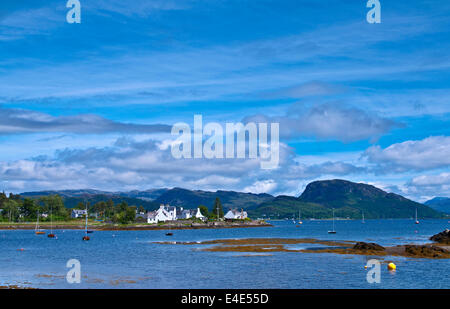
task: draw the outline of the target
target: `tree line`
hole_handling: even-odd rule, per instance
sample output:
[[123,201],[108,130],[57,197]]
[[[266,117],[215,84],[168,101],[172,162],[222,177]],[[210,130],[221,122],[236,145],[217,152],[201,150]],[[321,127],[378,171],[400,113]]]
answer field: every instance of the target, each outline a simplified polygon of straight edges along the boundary
[[[59,195],[50,195],[37,198],[23,198],[19,195],[11,193],[7,196],[4,192],[0,194],[0,222],[26,222],[35,221],[39,213],[41,222],[54,221],[67,221],[71,220],[71,213],[72,209],[65,207],[63,198]],[[98,219],[115,223],[127,224],[135,221],[136,213],[145,213],[146,211],[143,206],[128,205],[125,201],[118,203],[114,203],[111,199],[107,201],[100,201],[92,205],[89,202],[85,203],[79,202],[74,209],[80,209],[82,210],[87,208],[90,215],[95,214]],[[200,212],[206,217],[211,220],[217,220],[217,216],[223,219],[224,213],[220,199],[216,198],[211,212],[204,204],[199,206]]]
[[[63,198],[58,195],[50,195],[37,198],[23,198],[19,195],[11,194],[8,197],[4,192],[0,194],[0,222],[26,222],[35,221],[39,213],[40,221],[46,222],[51,220],[56,221],[66,221],[71,220],[71,213],[72,209],[65,207]],[[89,202],[85,204],[81,202],[74,209],[88,209],[88,214],[96,214],[98,219],[107,220],[116,223],[120,223],[124,224],[134,222],[136,211],[145,212],[145,209],[141,206],[138,207],[133,205],[129,206],[126,202],[114,203],[112,200],[96,202],[93,206]]]

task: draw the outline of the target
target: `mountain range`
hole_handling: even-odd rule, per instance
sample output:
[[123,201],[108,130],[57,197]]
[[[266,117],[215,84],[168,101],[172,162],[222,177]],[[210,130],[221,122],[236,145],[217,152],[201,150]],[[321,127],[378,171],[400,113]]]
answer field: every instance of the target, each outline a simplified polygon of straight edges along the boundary
[[426,205],[438,211],[448,214],[450,214],[450,198],[446,197],[436,197],[424,203]]
[[52,194],[58,194],[63,197],[66,207],[72,208],[85,200],[92,204],[97,202],[111,199],[116,203],[124,201],[131,205],[142,206],[148,210],[155,210],[161,203],[188,208],[194,208],[205,204],[211,211],[216,197],[220,198],[224,209],[245,209],[251,217],[267,217],[276,218],[297,217],[300,211],[302,218],[331,218],[334,209],[336,217],[357,219],[362,217],[363,212],[366,219],[377,218],[409,218],[414,216],[416,209],[420,218],[436,218],[443,217],[442,210],[434,209],[430,206],[415,202],[397,194],[389,193],[370,185],[337,179],[332,180],[315,181],[307,185],[304,191],[299,197],[289,196],[273,196],[269,194],[258,194],[219,190],[215,191],[190,190],[181,188],[163,189],[154,189],[142,191],[111,192],[87,189],[88,190],[70,190],[30,192],[20,193],[22,197],[36,198]]

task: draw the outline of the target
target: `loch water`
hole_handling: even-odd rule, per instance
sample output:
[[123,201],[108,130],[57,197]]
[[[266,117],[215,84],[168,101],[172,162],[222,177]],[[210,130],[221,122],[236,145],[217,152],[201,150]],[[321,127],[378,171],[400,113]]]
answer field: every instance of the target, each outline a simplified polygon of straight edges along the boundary
[[[181,289],[198,288],[345,288],[450,288],[450,260],[385,257],[381,261],[393,261],[397,266],[397,272],[389,272],[382,263],[380,283],[368,283],[364,267],[370,257],[355,255],[344,255],[325,253],[276,252],[264,255],[238,252],[214,252],[200,251],[205,245],[158,244],[162,241],[199,241],[227,238],[311,238],[323,240],[346,240],[375,242],[385,246],[410,243],[427,243],[430,236],[450,227],[449,220],[422,220],[418,226],[412,220],[401,219],[395,220],[368,220],[364,223],[357,220],[335,220],[336,235],[326,233],[333,228],[331,220],[305,220],[299,228],[290,220],[272,221],[273,227],[218,229],[172,230],[174,236],[165,236],[166,231],[95,231],[88,242],[82,240],[83,230],[56,230],[57,239],[50,239],[43,235],[35,235],[33,230],[0,230],[0,285],[18,285],[22,287],[51,288],[176,288]],[[66,264],[71,259],[79,260],[81,267],[81,283],[68,283],[65,276],[70,269]],[[314,247],[318,245],[300,244],[288,246],[297,249]]]

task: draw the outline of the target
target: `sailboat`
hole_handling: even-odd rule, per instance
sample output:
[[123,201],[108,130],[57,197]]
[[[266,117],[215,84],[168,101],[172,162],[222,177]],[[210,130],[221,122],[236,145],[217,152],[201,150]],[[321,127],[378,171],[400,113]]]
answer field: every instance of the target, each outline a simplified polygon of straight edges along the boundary
[[40,229],[39,224],[39,211],[37,211],[37,218],[35,230],[35,234],[38,235],[42,235],[46,233],[44,231]]
[[86,205],[85,224],[85,236],[83,236],[82,240],[85,241],[91,240],[89,239],[91,238],[87,235],[88,233],[87,227],[88,219],[88,214],[87,207]]
[[302,223],[301,218],[301,214],[299,210],[298,223],[297,227],[299,227]]
[[170,231],[171,229],[169,224],[169,232],[165,232],[167,233],[164,235],[169,236],[173,236],[173,233]]
[[52,208],[50,208],[50,215],[51,225],[51,229],[50,234],[46,235],[50,238],[55,238],[56,236],[53,232],[52,217]]
[[365,223],[364,214],[363,212],[362,215],[362,223]]
[[415,216],[415,224],[419,224],[420,223],[417,216],[417,209],[416,207]]
[[333,209],[333,229],[332,231],[328,231],[329,234],[336,234],[335,227],[335,220],[334,211],[334,207]]

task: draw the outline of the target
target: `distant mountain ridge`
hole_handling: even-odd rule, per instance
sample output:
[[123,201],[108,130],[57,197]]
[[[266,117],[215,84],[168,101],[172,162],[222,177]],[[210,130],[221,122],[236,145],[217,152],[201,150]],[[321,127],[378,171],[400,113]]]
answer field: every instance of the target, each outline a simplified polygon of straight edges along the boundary
[[19,194],[23,197],[34,198],[51,195],[59,195],[63,198],[65,206],[69,208],[75,208],[80,203],[89,203],[92,205],[98,202],[111,200],[115,203],[127,202],[130,205],[142,206],[148,210],[153,210],[158,208],[159,204],[153,201],[151,197],[155,195],[159,196],[160,194],[155,193],[156,191],[161,192],[165,192],[166,189],[161,189],[162,191],[155,190],[141,191],[137,194],[135,191],[125,192],[112,192],[89,189],[82,189],[78,190],[65,190],[26,192]]
[[438,211],[448,214],[450,214],[450,198],[446,197],[436,197],[432,199],[425,202],[424,204]]
[[356,183],[344,180],[336,179],[332,180],[315,181],[307,185],[304,191],[298,198],[287,196],[278,196],[274,200],[262,204],[252,210],[254,215],[261,216],[290,217],[296,216],[297,218],[299,211],[304,218],[330,218],[334,208],[336,217],[349,218],[362,218],[362,213],[367,219],[376,218],[410,218],[415,216],[415,212],[417,208],[419,218],[439,218],[443,216],[441,213],[425,205],[410,200],[400,195],[386,192],[371,185],[360,183]]
[[244,209],[253,217],[265,217],[280,218],[298,216],[299,210],[303,218],[331,218],[333,208],[337,217],[361,218],[363,213],[366,218],[409,218],[414,216],[417,208],[419,218],[440,218],[443,214],[425,205],[410,200],[400,195],[386,192],[371,185],[336,179],[332,180],[314,181],[307,185],[304,191],[299,197],[289,196],[279,196],[275,197],[269,194],[258,194],[219,190],[215,192],[198,190],[191,190],[180,188],[164,189],[154,189],[142,191],[114,192],[87,189],[83,190],[74,190],[27,192],[21,194],[21,196],[34,198],[51,194],[60,194],[64,199],[68,207],[74,207],[81,201],[88,200],[91,204],[99,201],[111,199],[115,202],[125,201],[131,205],[142,206],[148,210],[154,210],[161,204],[167,204],[189,208],[195,208],[203,204],[211,210],[217,196],[225,209]]
[[23,197],[37,198],[43,196],[57,194],[63,197],[67,207],[71,208],[76,206],[80,202],[86,201],[92,203],[111,199],[115,202],[120,202],[125,201],[129,204],[140,206],[141,205],[148,210],[154,210],[161,204],[167,204],[189,208],[195,208],[200,205],[204,205],[211,209],[217,196],[220,198],[223,207],[230,208],[246,209],[274,199],[274,196],[267,194],[258,194],[219,190],[215,192],[198,190],[191,190],[180,188],[164,189],[154,189],[142,191],[112,192],[88,189],[51,191],[27,192],[19,194]]
[[267,194],[260,194],[246,193],[231,191],[225,191],[219,190],[215,192],[198,190],[193,191],[180,188],[173,188],[164,193],[156,199],[156,202],[174,205],[180,205],[189,208],[194,208],[199,206],[197,205],[204,205],[210,209],[211,209],[217,196],[220,199],[223,207],[228,208],[247,209],[251,207],[256,207],[262,203],[270,201],[274,199],[274,196]]

